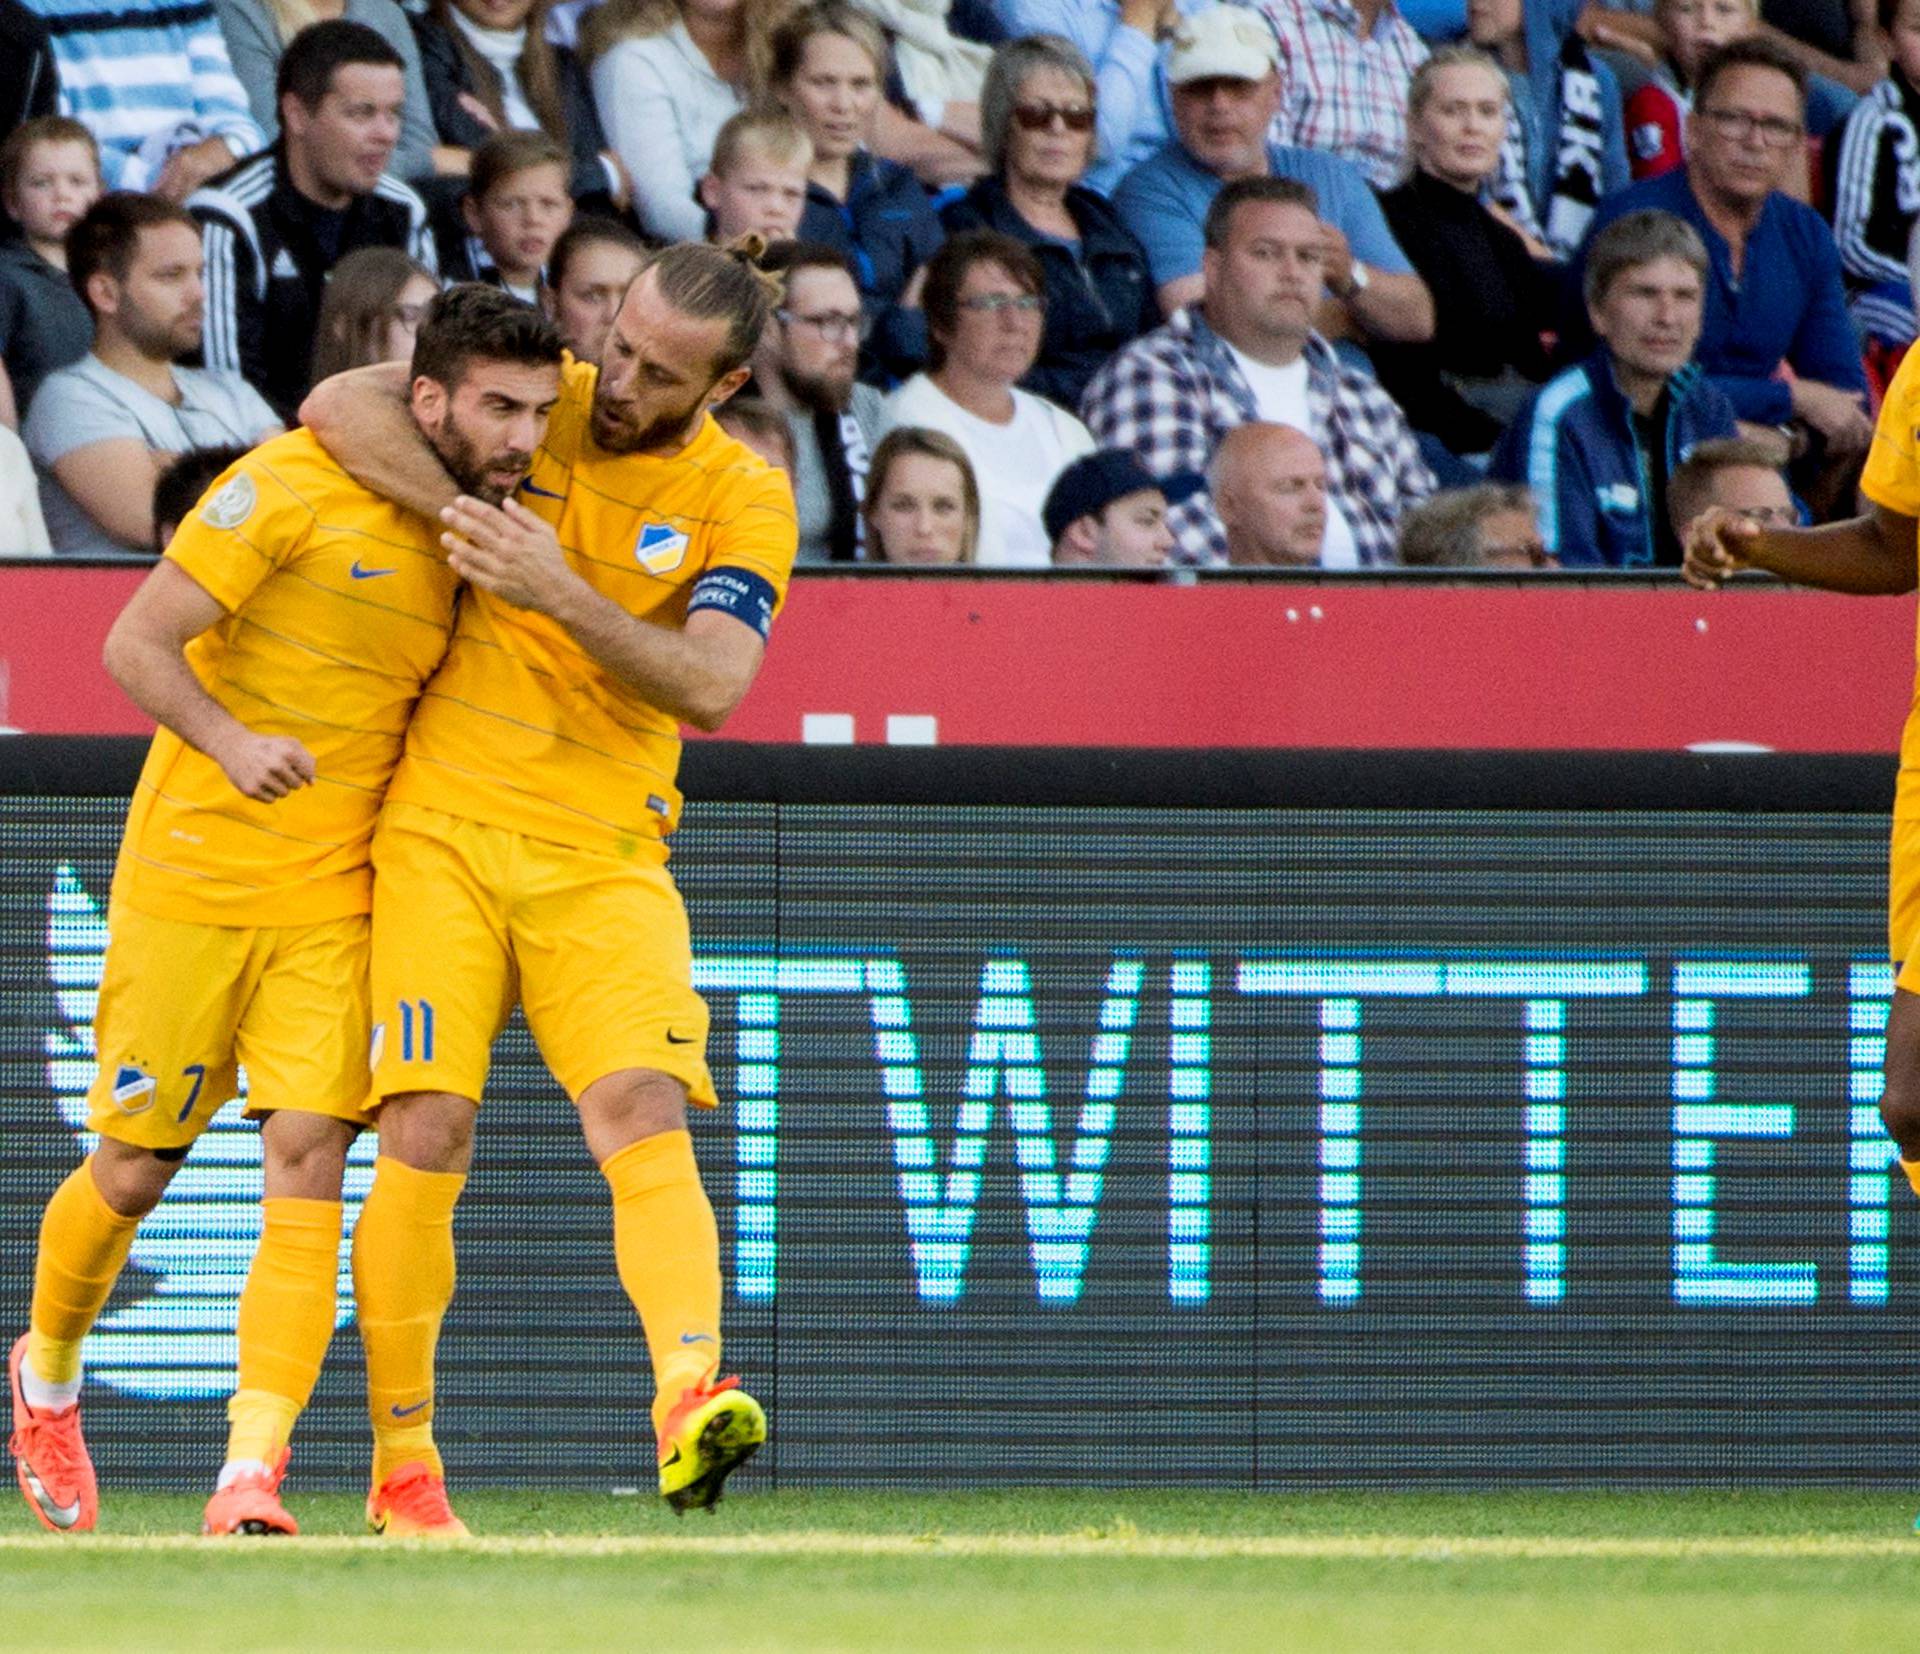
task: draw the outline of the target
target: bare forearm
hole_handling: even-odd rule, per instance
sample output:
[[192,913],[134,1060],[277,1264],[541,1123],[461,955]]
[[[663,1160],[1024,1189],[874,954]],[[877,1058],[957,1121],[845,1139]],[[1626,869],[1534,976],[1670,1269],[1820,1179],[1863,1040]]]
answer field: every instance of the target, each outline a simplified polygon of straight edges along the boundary
[[594,662],[629,690],[682,721],[708,731],[717,730],[740,699],[741,688],[731,678],[715,671],[701,649],[685,634],[635,618],[583,582],[552,610],[553,616]]
[[250,732],[206,692],[178,649],[116,628],[108,637],[103,661],[112,677],[140,709],[197,750],[217,761],[235,738]]
[[1759,32],[1761,36],[1784,51],[1808,73],[1821,75],[1846,86],[1857,94],[1866,95],[1886,72],[1886,58],[1870,41],[1870,35],[1864,40],[1857,39],[1857,44],[1866,44],[1866,52],[1862,58],[1842,60],[1804,42],[1772,25],[1762,23]]
[[1389,275],[1375,271],[1365,290],[1353,294],[1347,304],[1354,319],[1368,337],[1403,343],[1423,343],[1434,337],[1435,315],[1432,297],[1424,281],[1416,275]]
[[1741,549],[1748,563],[1796,584],[1855,595],[1896,595],[1914,591],[1918,572],[1910,531],[1903,548],[1898,524],[1870,515],[1811,529],[1778,529],[1763,533]]
[[301,420],[345,471],[364,487],[411,510],[434,519],[458,497],[458,487],[424,437],[406,401],[406,367],[402,364],[382,364],[334,376],[313,389],[299,411]]

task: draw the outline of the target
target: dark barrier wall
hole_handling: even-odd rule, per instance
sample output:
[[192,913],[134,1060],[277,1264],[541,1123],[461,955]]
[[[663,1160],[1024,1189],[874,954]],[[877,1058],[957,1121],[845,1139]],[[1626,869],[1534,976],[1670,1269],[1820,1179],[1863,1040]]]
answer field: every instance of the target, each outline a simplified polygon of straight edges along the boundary
[[[730,1273],[728,1360],[768,1402],[775,1435],[749,1475],[785,1484],[1075,1482],[1242,1486],[1843,1481],[1911,1483],[1916,1211],[1873,1108],[1891,978],[1883,937],[1886,763],[1855,760],[1184,754],[841,752],[709,748],[689,755],[690,808],[673,866],[690,902],[725,1109],[696,1128]],[[519,1023],[502,1039],[459,1233],[461,1284],[442,1350],[441,1431],[461,1480],[648,1486],[645,1348],[613,1274],[604,1187]],[[39,1205],[76,1159],[109,870],[135,750],[119,743],[0,745],[0,1011],[0,1323],[22,1323]],[[90,1428],[108,1484],[196,1482],[218,1462],[236,1296],[257,1225],[257,1139],[223,1116],[146,1230],[91,1349]],[[297,1448],[300,1485],[351,1484],[365,1473],[358,1353],[344,1325]]]

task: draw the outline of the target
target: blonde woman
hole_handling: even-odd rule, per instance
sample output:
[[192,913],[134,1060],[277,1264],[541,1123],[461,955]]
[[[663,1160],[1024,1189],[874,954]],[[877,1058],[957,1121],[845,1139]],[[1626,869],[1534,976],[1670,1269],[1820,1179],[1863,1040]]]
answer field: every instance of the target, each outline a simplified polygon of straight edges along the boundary
[[246,93],[251,114],[271,144],[279,138],[279,114],[275,87],[281,54],[297,32],[317,22],[343,19],[363,24],[379,33],[401,57],[405,90],[401,136],[387,169],[395,176],[410,181],[450,169],[445,156],[436,154],[436,138],[418,46],[404,11],[394,0],[214,0],[214,8],[236,75]]
[[745,107],[763,69],[769,25],[780,0],[605,0],[587,15],[581,31],[581,52],[589,71],[593,98],[609,143],[632,181],[634,210],[644,230],[664,240],[699,240],[705,230],[705,210],[695,196],[696,182],[707,173],[720,127]]

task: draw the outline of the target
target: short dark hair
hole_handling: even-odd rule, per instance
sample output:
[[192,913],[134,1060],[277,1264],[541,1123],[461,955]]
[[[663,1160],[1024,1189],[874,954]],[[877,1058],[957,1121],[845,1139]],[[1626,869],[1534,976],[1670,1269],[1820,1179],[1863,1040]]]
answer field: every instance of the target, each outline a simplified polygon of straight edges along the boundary
[[1586,257],[1582,280],[1582,296],[1589,307],[1601,302],[1619,276],[1629,270],[1667,257],[1690,265],[1706,283],[1710,269],[1709,256],[1699,232],[1678,216],[1660,209],[1646,208],[1627,213],[1612,221],[1594,237]]
[[163,554],[173,531],[187,518],[215,480],[248,451],[236,445],[189,449],[172,458],[159,472],[154,483],[152,512],[155,525],[155,551]]
[[595,245],[612,245],[631,252],[637,259],[644,260],[650,250],[647,242],[623,224],[603,216],[585,216],[577,218],[556,242],[548,260],[548,280],[550,287],[557,288],[563,283],[572,260],[584,248]]
[[158,196],[130,191],[114,191],[103,194],[69,230],[65,239],[69,281],[92,314],[94,307],[87,288],[95,273],[105,273],[120,283],[125,281],[137,254],[141,232],[152,227],[177,223],[199,235],[199,224],[181,207]]
[[944,365],[946,352],[941,336],[951,334],[959,323],[959,294],[969,271],[977,264],[997,265],[1028,293],[1045,297],[1045,274],[1037,256],[1026,243],[1000,232],[979,228],[949,238],[928,262],[922,300],[929,338],[931,365],[936,371]]
[[1224,247],[1231,234],[1233,217],[1243,205],[1259,202],[1299,206],[1318,217],[1318,195],[1310,185],[1292,178],[1268,176],[1233,180],[1221,188],[1210,203],[1204,222],[1204,246],[1210,250]]
[[474,360],[510,362],[533,366],[560,365],[565,345],[554,323],[542,313],[490,284],[462,283],[437,294],[416,337],[410,376],[430,379],[451,391],[461,383]]
[[850,255],[822,241],[796,240],[778,240],[769,245],[758,261],[762,269],[789,282],[797,272],[812,269],[835,270],[847,275],[858,284],[858,275]]
[[538,165],[552,165],[560,167],[563,180],[569,184],[572,162],[570,152],[541,129],[513,129],[492,133],[472,151],[466,193],[471,199],[481,200],[499,183],[517,173]]
[[309,110],[317,108],[332,88],[333,78],[341,67],[359,64],[405,68],[399,53],[382,35],[364,24],[338,19],[316,23],[298,32],[282,53],[277,72],[275,94],[276,108],[290,94]]
[[1753,67],[1776,71],[1789,79],[1803,108],[1807,90],[1807,73],[1803,66],[1781,47],[1763,36],[1753,35],[1731,41],[1709,52],[1697,70],[1692,106],[1696,112],[1704,109],[1718,80],[1728,73],[1743,67]]

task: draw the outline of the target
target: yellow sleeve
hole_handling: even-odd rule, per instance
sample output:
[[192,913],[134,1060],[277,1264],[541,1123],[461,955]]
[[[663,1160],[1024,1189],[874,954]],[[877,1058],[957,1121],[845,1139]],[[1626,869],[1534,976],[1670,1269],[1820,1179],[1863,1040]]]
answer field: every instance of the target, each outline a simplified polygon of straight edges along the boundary
[[762,465],[741,469],[725,496],[720,531],[712,536],[706,569],[733,568],[756,574],[773,588],[777,607],[783,604],[797,551],[797,520],[791,488],[783,473]]
[[177,530],[165,554],[230,612],[238,611],[267,577],[280,568],[305,543],[315,523],[315,512],[302,495],[290,466],[276,464],[261,450],[252,451],[228,469]]
[[1920,518],[1920,412],[1920,350],[1909,351],[1885,397],[1860,485],[1862,493],[1874,503],[1904,516]]

